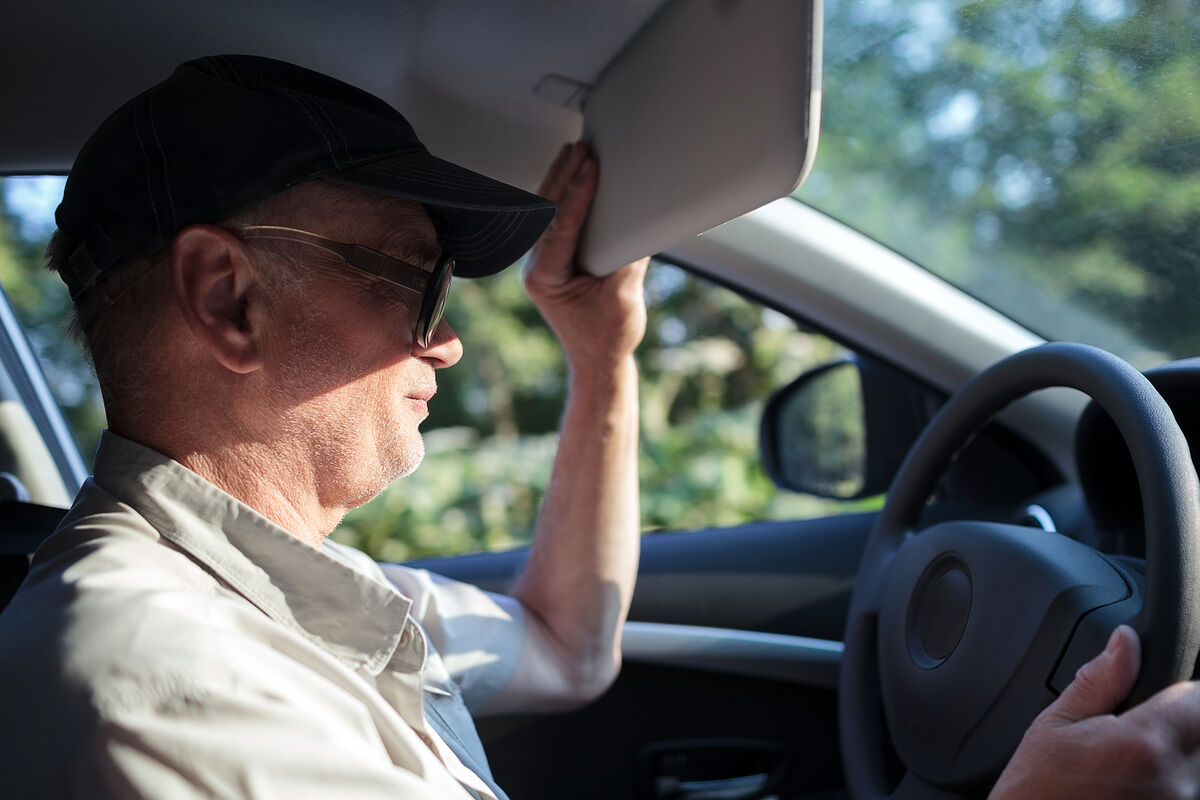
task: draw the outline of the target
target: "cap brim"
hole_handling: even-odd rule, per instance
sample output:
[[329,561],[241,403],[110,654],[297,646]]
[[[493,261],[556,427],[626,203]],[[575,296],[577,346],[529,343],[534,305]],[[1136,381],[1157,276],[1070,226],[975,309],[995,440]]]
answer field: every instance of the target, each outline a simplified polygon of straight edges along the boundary
[[466,277],[480,277],[496,273],[508,267],[530,249],[554,217],[556,206],[552,201],[466,169],[423,152],[412,152],[373,161],[321,177],[327,180],[425,204],[430,210],[442,247],[455,258],[455,275]]

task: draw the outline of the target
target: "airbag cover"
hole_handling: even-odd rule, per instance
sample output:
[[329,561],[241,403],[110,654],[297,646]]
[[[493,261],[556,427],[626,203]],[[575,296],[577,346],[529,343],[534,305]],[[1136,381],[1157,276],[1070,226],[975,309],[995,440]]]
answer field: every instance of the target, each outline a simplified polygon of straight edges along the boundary
[[1131,591],[1120,574],[1101,554],[1064,536],[1036,529],[980,522],[957,522],[940,524],[908,539],[897,553],[883,596],[879,628],[880,672],[885,712],[893,743],[904,763],[926,780],[942,786],[970,787],[997,773],[1018,742],[1023,730],[1011,720],[1028,720],[1053,697],[1047,684],[1079,620],[1092,610],[1127,598]]

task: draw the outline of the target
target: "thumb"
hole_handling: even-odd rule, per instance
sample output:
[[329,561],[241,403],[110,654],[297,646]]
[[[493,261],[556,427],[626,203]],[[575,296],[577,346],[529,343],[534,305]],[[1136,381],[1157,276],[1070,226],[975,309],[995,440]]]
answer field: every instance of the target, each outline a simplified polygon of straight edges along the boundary
[[1120,625],[1112,633],[1104,651],[1079,669],[1073,681],[1063,692],[1059,698],[1046,709],[1043,716],[1050,722],[1066,724],[1113,712],[1128,695],[1132,688],[1140,668],[1140,642],[1135,632],[1127,625]]

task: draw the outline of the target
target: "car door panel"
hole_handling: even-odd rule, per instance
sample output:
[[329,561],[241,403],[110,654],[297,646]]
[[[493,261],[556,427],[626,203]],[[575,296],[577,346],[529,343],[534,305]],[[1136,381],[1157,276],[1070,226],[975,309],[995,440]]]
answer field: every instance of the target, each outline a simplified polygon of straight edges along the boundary
[[[876,514],[864,513],[814,520],[758,523],[730,528],[661,533],[644,537],[638,580],[624,642],[624,667],[613,687],[596,702],[578,711],[557,715],[506,715],[479,719],[479,729],[498,781],[515,798],[701,797],[715,786],[736,796],[834,797],[842,784],[836,734],[836,681],[842,626],[857,565]],[[520,569],[527,553],[522,550],[416,562],[412,564],[503,592]]]
[[[643,537],[637,584],[629,616],[629,620],[715,627],[839,640],[852,584],[864,544],[876,515],[872,512],[809,520],[761,522],[735,527],[659,533]],[[526,548],[509,551],[420,560],[408,564],[504,593],[528,558]]]
[[607,798],[688,797],[686,793],[671,794],[657,779],[668,777],[682,765],[669,763],[695,753],[697,762],[685,766],[695,773],[695,782],[746,777],[738,773],[722,775],[715,753],[733,743],[753,744],[764,753],[777,752],[779,761],[767,769],[783,773],[771,796],[790,797],[818,796],[842,786],[836,736],[836,692],[779,681],[731,677],[699,670],[627,663],[612,689],[596,702],[576,712],[553,716],[509,715],[477,721],[497,781],[513,798]]

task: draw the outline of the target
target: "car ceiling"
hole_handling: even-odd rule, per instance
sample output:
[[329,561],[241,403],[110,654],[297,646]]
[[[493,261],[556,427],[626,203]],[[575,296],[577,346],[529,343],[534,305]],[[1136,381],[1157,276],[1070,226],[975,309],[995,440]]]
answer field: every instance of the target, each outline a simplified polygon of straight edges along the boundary
[[0,87],[0,173],[66,172],[86,136],[118,105],[169,74],[175,65],[191,58],[212,53],[251,53],[289,60],[332,75],[380,95],[406,114],[433,153],[531,189],[561,142],[578,137],[582,124],[577,95],[566,106],[543,90],[550,75],[590,85],[665,0],[628,0],[588,3],[547,0],[458,0],[449,3],[432,0],[277,0],[258,4],[235,0],[197,2],[52,0],[8,5],[0,32],[0,66],[7,79]]

